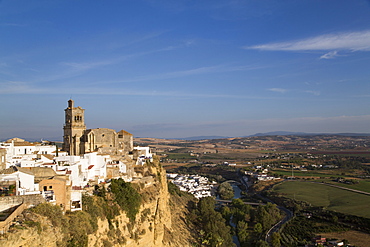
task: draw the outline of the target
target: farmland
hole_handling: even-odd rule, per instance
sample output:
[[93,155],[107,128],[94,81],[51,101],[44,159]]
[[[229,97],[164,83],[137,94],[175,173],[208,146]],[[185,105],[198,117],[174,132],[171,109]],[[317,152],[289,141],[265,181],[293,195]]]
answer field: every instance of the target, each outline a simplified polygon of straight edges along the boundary
[[[244,193],[243,200],[254,202],[266,197],[278,204],[292,211],[295,216],[284,227],[281,233],[283,237],[282,244],[286,246],[304,246],[314,235],[321,234],[340,239],[344,237],[357,246],[367,246],[365,239],[369,239],[370,234],[370,212],[368,208],[370,201],[370,196],[330,186],[331,185],[370,193],[370,136],[320,135],[308,136],[262,136],[201,140],[182,140],[136,139],[136,145],[150,146],[152,151],[160,157],[161,163],[168,172],[183,174],[199,174],[219,183],[228,180],[239,180],[241,176],[248,176],[248,190]],[[255,233],[252,228],[250,237]]]
[[[287,181],[274,187],[274,191],[284,196],[300,201],[305,201],[309,203],[313,206],[324,207],[329,210],[335,211],[346,214],[354,215],[367,218],[370,218],[370,212],[367,207],[370,203],[370,196],[361,194],[332,187],[322,184],[308,182],[294,181]],[[369,183],[361,185],[368,190]]]
[[321,172],[313,171],[300,171],[294,170],[293,172],[288,170],[284,170],[280,169],[282,170],[273,170],[272,173],[276,174],[279,176],[285,176],[289,177],[290,176],[312,178],[316,178],[314,179],[321,178],[329,178],[334,176],[337,177],[343,177],[343,175],[335,174],[335,175],[328,173],[328,171]]

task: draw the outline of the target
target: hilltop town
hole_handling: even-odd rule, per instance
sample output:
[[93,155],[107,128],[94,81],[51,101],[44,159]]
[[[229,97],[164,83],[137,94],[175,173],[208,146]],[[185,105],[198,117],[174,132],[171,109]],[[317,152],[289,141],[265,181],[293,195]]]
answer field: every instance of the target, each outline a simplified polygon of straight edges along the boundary
[[[135,167],[144,165],[146,161],[152,161],[153,157],[149,147],[143,147],[133,146],[133,135],[123,130],[118,132],[108,128],[86,129],[84,121],[84,109],[74,106],[74,100],[68,100],[68,106],[65,110],[65,118],[63,144],[62,149],[54,143],[46,141],[32,143],[20,138],[13,138],[0,143],[0,196],[13,196],[22,198],[9,205],[2,204],[2,207],[13,207],[26,198],[34,198],[29,200],[29,205],[34,205],[44,200],[59,206],[64,211],[76,211],[82,209],[82,193],[95,185],[103,183],[111,179],[121,178],[128,183],[142,178],[143,174],[135,172]],[[2,231],[6,231],[6,226]]]
[[[69,100],[65,113],[64,132],[62,145],[48,141],[30,142],[20,138],[13,138],[0,143],[0,240],[0,246],[35,246],[46,240],[52,246],[59,246],[65,239],[80,246],[217,246],[217,244],[203,244],[214,240],[218,233],[225,246],[232,246],[230,227],[234,228],[234,243],[240,246],[249,246],[253,244],[272,244],[276,241],[285,245],[310,242],[309,247],[320,243],[324,246],[339,246],[345,243],[337,232],[336,224],[340,224],[342,230],[349,231],[348,226],[360,230],[346,233],[351,242],[361,243],[367,241],[369,229],[366,225],[369,215],[367,211],[369,167],[369,155],[370,137],[365,135],[279,135],[197,140],[176,140],[149,138],[134,138],[132,134],[124,130],[118,131],[106,128],[88,129],[85,124],[84,109],[74,105],[74,100]],[[320,206],[310,195],[325,190],[330,186],[330,199],[323,197],[326,201],[349,192],[358,202],[356,212],[346,212],[353,203],[339,198],[335,199],[339,206],[333,212],[331,203],[327,206],[329,210]],[[311,225],[305,225],[305,233],[295,233],[294,224],[300,224],[310,218]],[[319,235],[313,226],[317,224],[326,226],[332,233]],[[47,217],[49,221],[35,218],[34,213]],[[34,240],[33,245],[24,244],[29,238]],[[204,221],[208,213],[213,216]],[[58,221],[70,222],[66,226]],[[302,195],[300,189],[307,190]],[[233,216],[237,224],[233,223]]]

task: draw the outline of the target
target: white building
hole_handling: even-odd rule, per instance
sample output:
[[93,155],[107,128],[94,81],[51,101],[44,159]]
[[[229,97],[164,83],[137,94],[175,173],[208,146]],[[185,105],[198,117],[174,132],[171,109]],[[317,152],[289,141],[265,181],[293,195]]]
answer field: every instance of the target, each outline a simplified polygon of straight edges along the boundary
[[150,147],[134,147],[134,152],[136,151],[138,155],[137,162],[136,160],[136,165],[144,165],[147,160],[151,161],[152,163],[153,159],[152,154],[150,151]]
[[0,182],[4,184],[5,183],[14,184],[16,188],[16,195],[23,195],[39,193],[38,191],[38,187],[34,182],[34,175],[30,170],[13,166],[11,167],[0,171]]
[[111,159],[109,155],[100,155],[95,152],[93,153],[89,153],[82,156],[66,156],[56,157],[55,160],[58,165],[57,168],[57,173],[69,175],[71,181],[73,186],[78,186],[85,187],[90,180],[100,182],[104,181],[107,175],[107,163],[111,163]]
[[[210,183],[209,184],[208,178],[196,175],[177,175],[171,182],[178,186],[181,191],[185,191],[193,195],[198,199],[204,197],[212,196],[212,189],[214,185]],[[167,177],[170,178],[174,176],[174,174],[167,174]]]
[[23,162],[23,167],[35,167],[42,163],[39,158],[43,155],[55,155],[57,147],[54,145],[36,144],[30,143],[22,139],[17,138],[13,138],[5,142],[0,143],[0,148],[6,149],[6,167],[8,168],[14,165],[21,166]]

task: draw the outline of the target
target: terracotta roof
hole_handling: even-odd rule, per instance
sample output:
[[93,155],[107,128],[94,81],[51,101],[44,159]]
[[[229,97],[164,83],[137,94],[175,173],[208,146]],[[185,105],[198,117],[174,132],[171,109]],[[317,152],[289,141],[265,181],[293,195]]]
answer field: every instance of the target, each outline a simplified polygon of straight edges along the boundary
[[12,141],[17,142],[27,142],[23,139],[19,138],[15,137],[16,138],[12,138],[5,141],[7,143],[11,143]]
[[93,166],[94,168],[94,165],[90,165],[88,168],[90,170]]
[[47,158],[47,159],[52,160],[54,159],[54,155],[48,154],[43,154],[41,155]]
[[132,134],[124,130],[122,130],[117,133],[119,133],[128,135],[132,135]]
[[24,142],[14,142],[14,146],[35,146],[35,145],[30,143],[26,141]]

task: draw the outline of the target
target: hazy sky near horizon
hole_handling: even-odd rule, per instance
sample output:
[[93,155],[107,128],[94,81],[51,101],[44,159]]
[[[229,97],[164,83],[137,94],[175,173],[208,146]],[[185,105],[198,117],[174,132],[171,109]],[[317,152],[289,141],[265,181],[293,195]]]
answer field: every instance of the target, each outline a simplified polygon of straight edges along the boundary
[[245,136],[259,132],[286,131],[325,133],[349,132],[370,133],[370,1],[362,0],[221,0],[137,0],[133,1],[103,0],[1,0],[0,5],[0,94],[2,105],[0,109],[0,140],[12,137],[31,138],[63,138],[64,110],[70,97],[75,101],[75,105],[84,108],[87,128],[101,127],[126,130],[138,137],[153,137],[170,138],[213,135],[224,136]]

